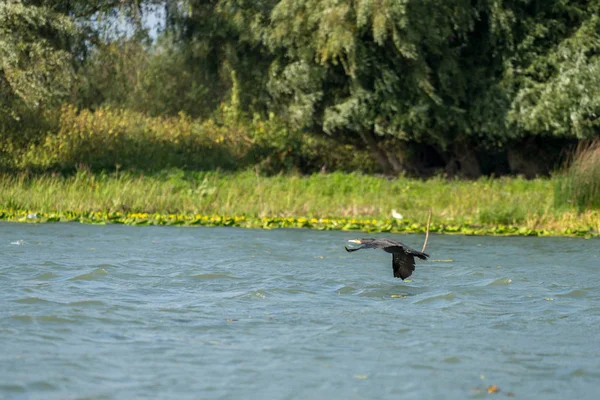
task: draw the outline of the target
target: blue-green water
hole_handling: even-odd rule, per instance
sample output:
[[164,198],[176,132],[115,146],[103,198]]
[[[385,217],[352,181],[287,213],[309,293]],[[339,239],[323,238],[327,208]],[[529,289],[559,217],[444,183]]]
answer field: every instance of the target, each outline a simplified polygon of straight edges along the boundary
[[[487,397],[491,384],[501,389],[495,396],[528,399],[596,399],[600,374],[600,241],[582,239],[431,236],[428,247],[433,262],[419,262],[410,283],[392,277],[391,255],[375,249],[346,254],[343,247],[347,240],[369,234],[299,230],[260,231],[229,228],[201,228],[94,226],[71,224],[0,224],[0,234],[0,399],[19,399],[458,399]],[[422,235],[376,235],[390,237],[420,249]]]

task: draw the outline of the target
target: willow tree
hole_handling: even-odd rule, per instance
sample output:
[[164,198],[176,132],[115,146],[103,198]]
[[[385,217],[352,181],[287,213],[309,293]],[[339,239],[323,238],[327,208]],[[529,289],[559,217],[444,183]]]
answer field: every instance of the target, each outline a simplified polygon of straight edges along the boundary
[[277,0],[258,0],[254,1],[236,0],[185,0],[180,2],[164,2],[167,16],[167,29],[164,36],[170,41],[173,55],[182,59],[186,78],[190,87],[194,85],[196,89],[195,102],[200,109],[193,114],[203,116],[212,113],[219,105],[234,97],[239,107],[246,110],[266,111],[267,102],[266,79],[269,66],[272,58],[261,40],[263,23],[267,18]]
[[443,149],[461,139],[459,134],[468,130],[464,104],[470,84],[461,59],[464,44],[473,30],[479,13],[470,0],[424,0],[389,1],[367,0],[346,1],[326,0],[281,0],[271,14],[271,26],[267,41],[271,49],[280,56],[272,66],[270,88],[289,119],[301,126],[368,147],[386,172],[401,172],[407,167],[400,152],[392,151],[385,145],[386,139],[431,143]]
[[498,22],[493,21],[500,32],[497,36],[503,41],[495,48],[501,48],[504,53],[500,83],[510,95],[510,102],[505,115],[506,134],[499,139],[506,144],[506,152],[511,171],[531,176],[549,172],[560,160],[569,146],[584,138],[599,137],[600,102],[595,94],[600,90],[600,17],[600,0],[571,1],[553,0],[544,1],[530,0],[516,3],[504,1],[499,4],[511,4],[504,9],[504,18]]
[[25,109],[40,109],[62,98],[67,94],[72,82],[71,53],[66,49],[66,40],[76,30],[70,17],[54,12],[49,8],[26,5],[19,0],[11,0],[0,4],[0,120],[6,123],[8,119],[20,119],[19,111]]
[[580,139],[599,137],[600,128],[600,78],[600,0],[574,2],[550,2],[539,6],[538,10],[516,23],[524,33],[514,61],[505,71],[505,80],[517,87],[509,114],[509,120],[516,127],[533,135],[541,135],[568,136]]
[[271,68],[270,90],[283,113],[300,126],[369,148],[386,171],[399,172],[411,166],[402,149],[411,144],[423,143],[435,148],[448,166],[456,162],[466,175],[476,176],[481,172],[475,150],[498,148],[535,134],[589,135],[597,126],[597,101],[591,88],[597,88],[598,19],[597,0],[577,2],[524,0],[519,2],[475,0],[281,0],[271,12],[265,42],[277,57]]

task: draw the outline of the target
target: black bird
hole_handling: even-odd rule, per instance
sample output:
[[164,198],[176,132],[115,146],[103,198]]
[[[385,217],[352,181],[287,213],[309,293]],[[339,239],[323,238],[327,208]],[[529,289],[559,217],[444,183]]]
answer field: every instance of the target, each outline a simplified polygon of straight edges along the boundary
[[414,256],[415,256],[425,261],[429,256],[428,254],[415,250],[403,244],[403,243],[388,239],[356,239],[354,240],[349,240],[349,242],[360,244],[363,246],[356,248],[351,248],[345,247],[346,251],[351,252],[366,248],[370,248],[381,249],[389,253],[392,253],[393,258],[392,259],[393,273],[394,277],[399,278],[403,280],[410,276],[415,269],[415,265]]

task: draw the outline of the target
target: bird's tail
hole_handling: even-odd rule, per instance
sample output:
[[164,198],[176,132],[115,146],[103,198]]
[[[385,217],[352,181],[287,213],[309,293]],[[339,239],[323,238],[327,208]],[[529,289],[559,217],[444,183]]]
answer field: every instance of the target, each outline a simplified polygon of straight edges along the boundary
[[411,254],[423,260],[426,260],[429,256],[429,254],[422,252],[414,250],[413,250]]

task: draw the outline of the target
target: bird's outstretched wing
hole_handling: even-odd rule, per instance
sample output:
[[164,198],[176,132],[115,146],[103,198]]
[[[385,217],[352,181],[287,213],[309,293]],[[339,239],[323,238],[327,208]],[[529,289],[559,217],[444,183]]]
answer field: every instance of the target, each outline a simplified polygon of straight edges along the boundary
[[346,246],[344,247],[347,252],[353,252],[359,250],[363,248],[362,246],[357,248],[349,248]]
[[392,253],[392,259],[393,271],[394,277],[399,278],[403,280],[410,276],[414,272],[415,268],[414,256],[403,252]]
[[429,254],[421,252],[417,250],[411,248],[398,242],[397,241],[398,245],[390,246],[383,248],[383,250],[389,253],[395,254],[396,253],[405,253],[409,255],[415,256],[423,260],[426,260],[429,256]]

